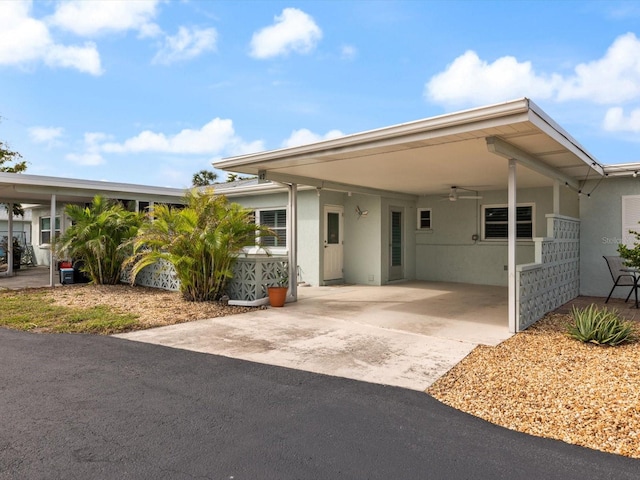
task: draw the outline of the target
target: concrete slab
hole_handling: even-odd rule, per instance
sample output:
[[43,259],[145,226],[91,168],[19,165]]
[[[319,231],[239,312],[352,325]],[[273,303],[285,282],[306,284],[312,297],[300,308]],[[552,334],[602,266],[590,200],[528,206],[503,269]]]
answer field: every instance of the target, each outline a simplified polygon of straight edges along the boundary
[[[17,290],[27,288],[35,288],[48,287],[50,283],[50,271],[48,266],[27,267],[23,266],[20,269],[15,271],[13,276],[9,276],[4,273],[0,274],[0,290]],[[54,278],[55,285],[60,285],[59,278],[59,272],[56,270]]]
[[[298,303],[287,304],[284,308],[259,310],[245,314],[206,320],[117,335],[121,338],[190,350],[381,384],[392,385],[420,391],[425,389],[467,355],[483,339],[494,345],[509,337],[506,324],[506,311],[489,321],[496,305],[487,304],[488,312],[476,316],[478,323],[470,320],[471,313],[455,304],[472,304],[476,315],[482,308],[462,298],[457,302],[450,296],[472,287],[455,287],[448,284],[411,283],[380,287],[355,286],[335,287],[310,287],[301,289]],[[478,296],[486,295],[485,286],[476,291]],[[446,307],[447,298],[453,305]],[[496,300],[501,292],[495,290]]]

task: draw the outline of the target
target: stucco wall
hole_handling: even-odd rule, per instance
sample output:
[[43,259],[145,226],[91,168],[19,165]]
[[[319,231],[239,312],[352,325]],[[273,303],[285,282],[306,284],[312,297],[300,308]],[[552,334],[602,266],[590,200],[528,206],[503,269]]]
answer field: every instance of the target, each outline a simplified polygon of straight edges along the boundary
[[[380,233],[381,225],[381,198],[376,196],[354,194],[350,197],[346,195],[344,200],[345,210],[345,237],[344,260],[345,282],[368,285],[381,285],[383,280],[381,270],[381,237]],[[356,212],[356,205],[362,210],[367,210],[368,214],[359,218]]]
[[[494,285],[507,285],[508,276],[505,268],[507,264],[507,241],[481,241],[482,205],[507,204],[507,190],[481,192],[482,199],[450,201],[441,197],[422,197],[418,202],[418,208],[432,208],[432,229],[425,231],[415,231],[416,251],[416,278],[422,280],[459,282]],[[553,212],[553,188],[520,189],[517,193],[517,203],[535,203],[534,238],[547,236],[545,215]],[[516,257],[518,265],[534,262],[534,243],[529,241],[522,241],[517,244]],[[565,192],[561,190],[561,214],[568,216],[577,216],[578,208],[577,195]],[[477,242],[471,238],[475,233],[481,238]]]
[[[590,198],[584,195],[580,197],[581,238],[580,259],[580,294],[591,296],[607,296],[613,284],[611,277],[603,257],[605,255],[618,255],[617,247],[622,237],[622,196],[629,195],[640,195],[640,181],[636,178],[606,178],[592,192]],[[628,293],[628,288],[616,288],[613,296],[619,298],[625,298]],[[596,186],[596,181],[590,181],[583,187],[583,191],[590,192]]]
[[[298,192],[298,252],[299,280],[315,286],[319,285],[320,277],[318,254],[322,235],[319,208],[320,200],[315,190],[304,190]],[[274,194],[243,196],[245,197],[233,197],[229,199],[245,207],[254,209],[275,208],[286,208],[288,203],[288,193],[275,193]],[[279,255],[286,254],[286,249],[274,249],[274,254]]]
[[[50,217],[51,210],[48,206],[44,208],[32,208],[32,243],[37,264],[49,266],[50,264],[50,247],[48,244],[40,245],[40,217]],[[61,221],[60,225],[62,234],[69,227],[71,223],[69,218],[64,215],[64,206],[57,206],[55,215],[60,217]]]

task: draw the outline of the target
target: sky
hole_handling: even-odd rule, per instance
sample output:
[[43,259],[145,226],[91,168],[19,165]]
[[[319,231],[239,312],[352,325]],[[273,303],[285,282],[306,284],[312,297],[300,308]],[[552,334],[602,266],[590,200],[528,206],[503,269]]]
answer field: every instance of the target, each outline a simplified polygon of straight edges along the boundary
[[[523,97],[530,98],[603,164],[640,161],[640,1],[408,1],[326,0],[316,1],[218,0],[104,0],[58,1],[0,0],[0,140],[28,160],[28,174],[187,188],[195,171],[212,168],[211,162],[231,156],[303,144]],[[218,179],[224,181],[227,174],[218,171]]]

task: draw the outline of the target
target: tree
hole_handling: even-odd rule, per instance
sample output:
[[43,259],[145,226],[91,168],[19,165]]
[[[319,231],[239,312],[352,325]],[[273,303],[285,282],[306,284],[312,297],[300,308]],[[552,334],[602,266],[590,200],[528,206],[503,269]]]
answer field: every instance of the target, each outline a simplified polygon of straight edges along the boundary
[[143,223],[133,241],[133,254],[127,263],[132,265],[132,284],[135,280],[135,276],[145,267],[163,260],[172,264],[179,280],[182,294],[185,299],[191,301],[202,301],[217,300],[223,294],[229,279],[233,276],[232,267],[243,248],[254,245],[256,236],[275,235],[267,227],[255,225],[253,212],[227,200],[225,196],[215,196],[212,189],[203,192],[191,191],[186,194],[184,209],[173,209],[165,205],[155,204],[150,215],[154,220]]
[[213,185],[217,179],[217,173],[207,170],[201,170],[195,173],[192,178],[192,183],[193,187],[203,187]]
[[72,224],[54,244],[55,249],[58,256],[69,256],[73,259],[83,262],[82,271],[88,275],[94,284],[119,284],[124,261],[130,256],[131,246],[127,242],[135,236],[142,221],[142,215],[127,211],[121,204],[98,195],[94,197],[90,206],[84,207],[69,204],[65,208],[66,215],[72,220]]
[[[10,150],[7,144],[0,141],[0,172],[15,173],[21,173],[27,169],[27,161],[21,160],[22,156],[17,152]],[[20,204],[13,204],[13,214],[24,216],[24,210]]]

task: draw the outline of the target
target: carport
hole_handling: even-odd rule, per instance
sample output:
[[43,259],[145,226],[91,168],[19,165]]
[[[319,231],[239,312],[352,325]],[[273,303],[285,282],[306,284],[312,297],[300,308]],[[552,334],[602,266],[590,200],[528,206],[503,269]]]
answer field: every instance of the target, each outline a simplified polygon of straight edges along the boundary
[[[168,188],[109,182],[32,175],[8,173],[0,173],[0,203],[8,204],[8,238],[13,237],[12,226],[13,220],[12,205],[18,203],[33,206],[48,206],[50,211],[50,218],[54,219],[59,216],[58,207],[68,204],[83,204],[90,203],[95,195],[101,195],[116,200],[136,201],[136,210],[141,201],[150,204],[154,202],[181,203],[185,193],[183,189]],[[49,261],[49,286],[55,286],[55,264],[53,252],[48,245],[42,245],[38,248],[48,249]],[[8,262],[8,271],[3,275],[14,276],[12,262]],[[8,242],[9,258],[12,254],[12,242]]]
[[[215,163],[216,168],[254,175],[289,187],[289,252],[290,278],[295,278],[297,225],[297,186],[306,185],[319,189],[417,201],[420,196],[445,194],[454,185],[479,185],[476,190],[483,192],[482,184],[494,189],[496,185],[508,192],[508,324],[510,333],[527,327],[547,312],[578,295],[579,219],[564,216],[560,188],[569,188],[579,195],[583,179],[604,175],[602,166],[575,140],[528,98],[439,116],[301,146],[229,158]],[[517,193],[520,188],[550,187],[553,193],[552,210],[549,215],[549,239],[536,239],[536,262],[530,265],[518,265],[516,261]],[[296,287],[293,283],[290,294],[297,296]]]

